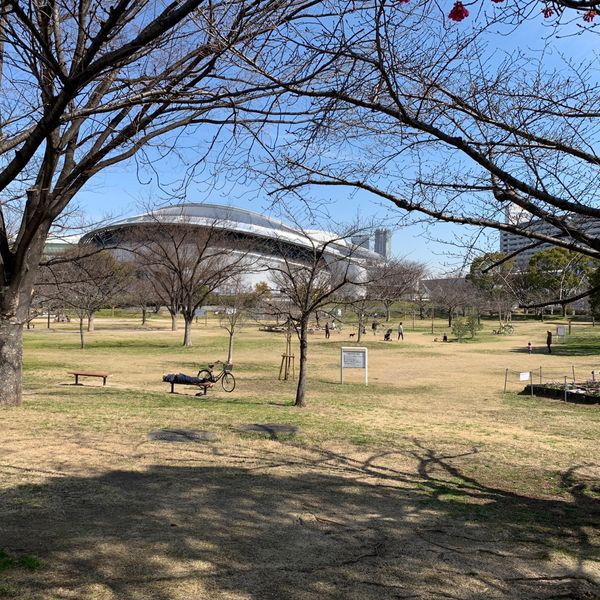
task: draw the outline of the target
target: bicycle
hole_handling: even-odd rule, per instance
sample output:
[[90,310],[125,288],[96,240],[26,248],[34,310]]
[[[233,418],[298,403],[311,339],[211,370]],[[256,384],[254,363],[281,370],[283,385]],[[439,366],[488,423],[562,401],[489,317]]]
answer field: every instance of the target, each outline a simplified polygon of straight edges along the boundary
[[[199,370],[197,377],[204,380],[207,380],[213,383],[221,382],[223,390],[230,393],[235,389],[236,383],[235,378],[231,372],[233,364],[229,363],[225,363],[222,361],[216,361],[213,363],[208,364],[206,368]],[[222,370],[215,375],[213,369],[216,364],[222,364]]]

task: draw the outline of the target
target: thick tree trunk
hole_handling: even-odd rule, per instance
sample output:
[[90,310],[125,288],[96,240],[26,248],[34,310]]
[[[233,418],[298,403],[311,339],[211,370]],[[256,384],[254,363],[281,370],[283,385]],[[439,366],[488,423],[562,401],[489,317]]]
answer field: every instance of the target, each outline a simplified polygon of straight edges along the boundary
[[94,330],[94,313],[92,312],[87,314],[87,331],[89,332],[93,332]]
[[452,320],[453,314],[452,316],[452,311],[449,311],[448,314],[448,327],[451,327],[452,325]]
[[146,307],[142,307],[142,320],[141,325],[143,326],[146,324],[147,320],[147,309]]
[[385,307],[386,312],[386,316],[385,321],[388,322],[390,321],[391,315],[391,306],[387,305]]
[[307,337],[308,333],[308,325],[307,321],[303,320],[300,323],[300,352],[299,367],[298,384],[296,393],[295,406],[301,407],[305,407],[306,376],[307,358],[308,341]]
[[21,323],[17,323],[12,319],[0,319],[0,405],[17,405],[21,403],[22,383],[22,344],[23,326]]
[[[17,405],[21,403],[22,391],[22,383],[23,327],[30,308],[34,282],[50,224],[50,220],[47,224],[40,223],[37,230],[28,241],[25,258],[18,252],[10,256],[16,260],[11,266],[11,270],[7,270],[7,264],[3,264],[1,269],[4,280],[3,285],[0,289],[0,405]],[[27,191],[29,197],[34,193],[32,189]]]
[[184,315],[184,335],[183,346],[188,347],[192,346],[191,332],[193,319],[193,316]]

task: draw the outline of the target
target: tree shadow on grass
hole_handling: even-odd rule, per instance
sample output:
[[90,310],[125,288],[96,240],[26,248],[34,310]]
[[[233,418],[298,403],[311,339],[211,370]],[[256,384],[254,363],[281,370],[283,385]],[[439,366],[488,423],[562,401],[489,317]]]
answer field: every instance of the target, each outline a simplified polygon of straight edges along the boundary
[[[567,356],[571,357],[584,356],[592,356],[600,354],[600,344],[596,342],[592,344],[584,343],[554,344],[552,346],[552,352],[548,353],[547,348],[543,346],[534,347],[534,348],[531,354],[549,356],[547,357],[558,356]],[[513,348],[509,351],[516,353],[528,354],[528,347],[523,347]]]
[[[596,599],[600,586],[589,572],[588,561],[600,559],[599,539],[591,537],[600,520],[600,504],[579,481],[576,468],[564,474],[563,483],[572,491],[568,501],[533,498],[484,484],[461,472],[456,464],[473,454],[441,455],[417,442],[406,453],[382,452],[360,460],[316,449],[311,460],[302,461],[264,450],[262,465],[249,467],[158,465],[144,471],[122,470],[91,477],[55,477],[42,484],[25,484],[2,493],[0,531],[1,546],[9,553],[35,555],[46,567],[32,574],[13,569],[5,572],[8,583],[27,599],[84,598],[108,600],[169,600],[209,598],[295,599],[330,598],[372,600],[387,598],[548,598]],[[205,462],[205,450],[198,448],[198,463]],[[557,550],[564,559],[563,565],[552,558]]]

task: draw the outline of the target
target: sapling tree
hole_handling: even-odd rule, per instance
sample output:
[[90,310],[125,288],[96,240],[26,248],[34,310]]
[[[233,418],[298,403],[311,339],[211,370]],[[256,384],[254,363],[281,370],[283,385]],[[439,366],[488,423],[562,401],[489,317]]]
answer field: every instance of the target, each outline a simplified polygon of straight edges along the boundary
[[293,325],[298,336],[300,349],[298,380],[295,401],[295,405],[301,407],[305,406],[309,336],[309,322],[312,315],[340,296],[361,295],[367,280],[366,271],[354,259],[358,249],[347,242],[356,232],[355,228],[339,234],[331,233],[327,236],[316,238],[307,230],[299,227],[302,232],[305,251],[299,252],[297,247],[292,247],[280,240],[278,251],[281,261],[274,262],[270,269],[271,277],[278,293],[271,301],[271,310],[279,312],[286,320]]
[[234,338],[253,317],[261,299],[261,288],[253,290],[243,283],[242,277],[238,276],[234,277],[223,286],[218,297],[221,305],[225,310],[219,316],[220,327],[224,329],[228,334],[228,349],[226,362],[231,363],[233,359],[233,348]]

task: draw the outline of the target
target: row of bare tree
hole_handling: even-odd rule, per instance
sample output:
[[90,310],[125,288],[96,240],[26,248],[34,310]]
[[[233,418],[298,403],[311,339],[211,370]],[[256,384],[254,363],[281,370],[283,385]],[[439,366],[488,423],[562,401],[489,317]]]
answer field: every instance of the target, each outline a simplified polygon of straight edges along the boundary
[[[450,23],[436,2],[283,0],[259,2],[232,0],[166,2],[151,0],[5,0],[0,3],[0,368],[1,404],[20,403],[22,382],[22,335],[46,239],[78,193],[101,171],[134,159],[157,174],[162,156],[182,159],[182,190],[199,171],[207,172],[212,149],[217,152],[221,168],[231,166],[234,174],[256,174],[276,192],[302,198],[316,187],[354,189],[393,207],[401,221],[406,215],[526,235],[535,244],[549,243],[600,259],[598,228],[589,224],[600,221],[598,137],[599,100],[598,65],[593,56],[587,61],[558,58],[549,36],[548,49],[519,47],[512,28],[533,13],[530,0],[484,9],[466,23]],[[553,11],[594,10],[597,1],[556,0]]]
[[[425,268],[417,263],[399,260],[362,265],[355,260],[356,247],[343,243],[357,232],[352,228],[339,235],[331,234],[328,239],[316,239],[306,231],[303,249],[277,239],[271,240],[274,256],[262,256],[251,242],[222,227],[218,220],[208,227],[196,227],[187,223],[167,224],[158,221],[131,229],[111,251],[85,245],[46,262],[35,288],[36,302],[42,306],[55,306],[68,310],[78,318],[82,348],[84,344],[84,319],[89,332],[93,330],[94,314],[100,309],[117,305],[138,306],[144,319],[149,307],[166,307],[171,316],[173,330],[177,329],[178,318],[182,315],[185,326],[183,345],[192,346],[192,324],[201,306],[211,301],[224,305],[226,309],[222,324],[230,334],[228,362],[231,358],[233,337],[246,317],[258,311],[272,315],[290,324],[298,335],[300,347],[298,388],[295,404],[303,406],[305,397],[309,323],[311,319],[333,302],[354,304],[361,299],[368,303],[379,302],[389,314],[392,304],[416,288]],[[250,288],[244,280],[255,274],[269,281]]]

